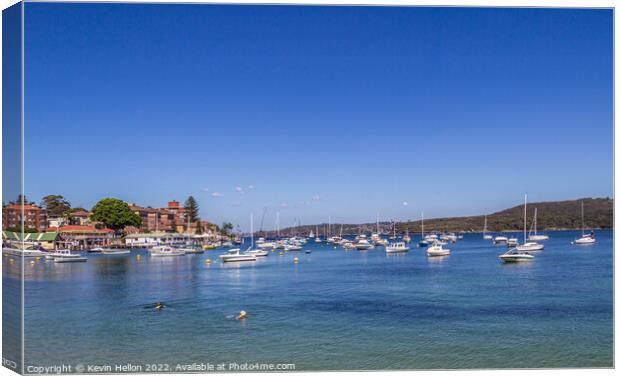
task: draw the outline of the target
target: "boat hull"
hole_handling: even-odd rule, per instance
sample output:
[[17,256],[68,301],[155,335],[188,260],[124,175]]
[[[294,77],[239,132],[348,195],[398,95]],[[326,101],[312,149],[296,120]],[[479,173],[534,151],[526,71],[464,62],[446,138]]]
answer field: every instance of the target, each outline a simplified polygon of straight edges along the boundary
[[531,261],[535,258],[531,255],[526,255],[520,254],[522,255],[502,255],[498,256],[501,261],[505,263],[511,263],[526,262]]
[[541,251],[544,249],[544,245],[536,243],[530,244],[527,243],[523,245],[516,246],[516,249],[520,251]]
[[402,253],[407,252],[410,250],[407,246],[407,248],[398,248],[386,247],[386,253]]
[[225,257],[220,256],[221,260],[225,263],[236,262],[257,261],[255,256],[245,255],[241,255],[237,256]]
[[591,238],[581,238],[576,240],[573,242],[576,244],[584,245],[593,244],[597,241],[595,239]]

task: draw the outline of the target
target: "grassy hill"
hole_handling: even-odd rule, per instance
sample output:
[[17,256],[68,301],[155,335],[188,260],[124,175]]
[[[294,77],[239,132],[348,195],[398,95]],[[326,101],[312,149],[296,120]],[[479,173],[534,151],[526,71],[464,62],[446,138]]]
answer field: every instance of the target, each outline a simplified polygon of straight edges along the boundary
[[[584,205],[584,218],[586,228],[597,228],[608,229],[613,228],[613,199],[607,198],[586,198],[574,200],[549,202],[528,203],[528,226],[531,226],[534,213],[534,208],[538,208],[538,230],[567,229],[581,229],[581,201]],[[424,221],[425,232],[434,231],[445,231],[456,232],[460,231],[481,232],[484,225],[484,215],[473,216],[428,219]],[[503,231],[521,231],[523,224],[523,205],[518,206],[487,215],[488,231],[494,232]],[[374,231],[377,226],[373,223],[366,224],[343,224],[343,234],[356,234],[361,230],[367,232]],[[421,232],[421,221],[397,223],[397,232],[402,233],[408,228],[411,233]],[[315,231],[315,224],[293,228],[288,228],[281,231],[283,235],[299,234],[306,235],[311,231]],[[383,222],[379,224],[383,232],[391,231],[391,224]],[[340,224],[332,224],[332,233],[337,234],[340,230]],[[319,224],[319,231],[322,237],[324,224]]]

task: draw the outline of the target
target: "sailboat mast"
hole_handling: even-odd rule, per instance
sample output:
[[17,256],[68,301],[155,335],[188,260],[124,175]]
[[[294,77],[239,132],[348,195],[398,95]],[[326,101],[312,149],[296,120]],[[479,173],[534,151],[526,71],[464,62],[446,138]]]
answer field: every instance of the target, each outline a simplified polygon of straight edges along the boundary
[[524,220],[523,235],[523,239],[524,245],[526,241],[527,222],[527,195],[526,193],[524,200]]
[[250,224],[251,230],[250,228],[251,236],[251,247],[253,250],[254,244],[254,239],[253,222],[253,213],[251,213],[251,219]]
[[421,218],[421,230],[422,234],[421,235],[423,239],[424,237],[424,214],[422,211]]
[[582,228],[582,237],[585,233],[585,229],[584,216],[584,204],[582,200],[581,205],[581,210]]
[[331,216],[328,216],[328,235],[331,236]]

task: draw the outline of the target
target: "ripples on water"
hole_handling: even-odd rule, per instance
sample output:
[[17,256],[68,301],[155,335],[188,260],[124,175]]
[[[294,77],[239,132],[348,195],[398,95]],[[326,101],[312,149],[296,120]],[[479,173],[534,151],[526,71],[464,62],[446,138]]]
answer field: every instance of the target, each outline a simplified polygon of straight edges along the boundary
[[[145,250],[134,250],[130,256],[89,255],[87,264],[56,264],[42,260],[25,264],[26,364],[42,365],[72,362],[78,363],[227,362],[295,363],[298,370],[340,369],[406,369],[516,367],[612,367],[613,251],[612,232],[598,232],[599,243],[590,247],[569,245],[577,232],[556,232],[531,264],[503,265],[496,257],[506,248],[493,246],[473,234],[451,246],[451,256],[427,259],[422,248],[414,248],[408,254],[387,256],[380,247],[366,252],[337,250],[325,245],[308,244],[313,253],[296,252],[280,256],[275,252],[255,263],[224,265],[218,262],[207,265],[205,259],[215,260],[222,250],[174,258],[150,258]],[[3,281],[5,288],[18,281],[19,262],[9,263],[4,256]],[[246,320],[234,320],[240,309],[249,312]],[[164,302],[164,309],[153,309],[156,302]]]

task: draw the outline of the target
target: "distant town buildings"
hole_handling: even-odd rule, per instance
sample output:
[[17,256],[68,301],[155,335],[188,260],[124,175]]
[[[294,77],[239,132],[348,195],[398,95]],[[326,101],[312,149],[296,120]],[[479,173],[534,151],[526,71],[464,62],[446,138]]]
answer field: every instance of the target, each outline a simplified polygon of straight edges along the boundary
[[188,228],[188,220],[186,210],[178,201],[173,200],[168,202],[166,207],[162,208],[141,207],[135,204],[130,204],[130,209],[141,218],[142,224],[139,230],[145,232],[159,232],[196,233],[198,225],[202,229],[202,221],[199,223],[189,223],[189,231]]
[[[90,220],[91,213],[82,209],[76,210],[59,217],[49,217],[45,209],[32,203],[27,203],[22,207],[21,203],[10,203],[3,206],[3,230],[18,230],[21,226],[22,211],[24,215],[25,229],[40,232],[60,232],[61,238],[69,241],[80,240],[84,245],[99,244],[109,243],[108,234],[113,230],[103,229],[101,225]],[[174,233],[207,234],[215,231],[214,225],[204,220],[190,222],[188,227],[188,215],[186,210],[176,199],[168,202],[166,207],[159,208],[143,207],[136,204],[130,204],[130,209],[141,218],[141,228],[129,227],[124,230],[126,234],[163,232]],[[105,239],[100,239],[101,231],[105,231]]]
[[40,207],[32,203],[10,203],[3,206],[3,222],[2,220],[3,229],[19,229],[22,225],[22,218],[23,216],[24,227],[28,229],[32,229],[40,232],[44,231],[48,227],[46,211]]

